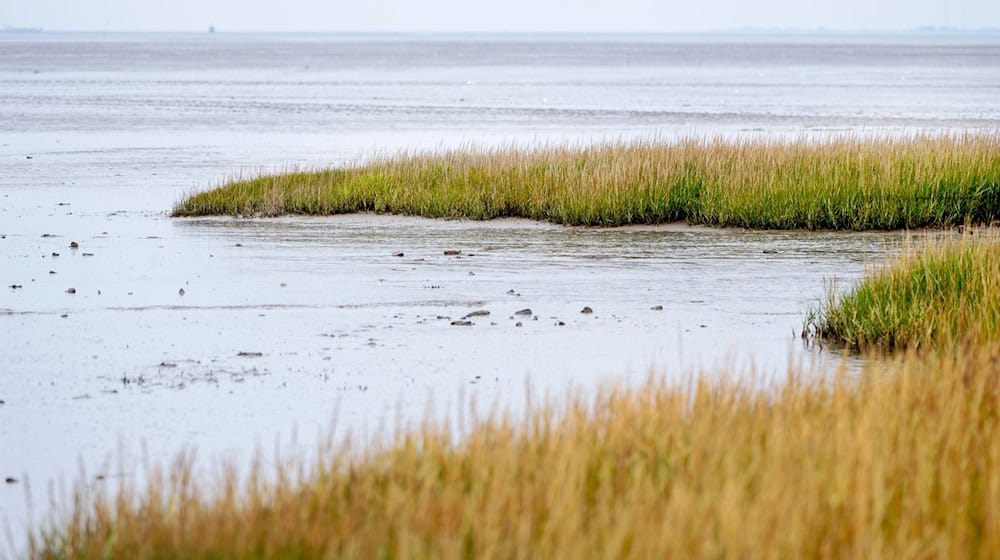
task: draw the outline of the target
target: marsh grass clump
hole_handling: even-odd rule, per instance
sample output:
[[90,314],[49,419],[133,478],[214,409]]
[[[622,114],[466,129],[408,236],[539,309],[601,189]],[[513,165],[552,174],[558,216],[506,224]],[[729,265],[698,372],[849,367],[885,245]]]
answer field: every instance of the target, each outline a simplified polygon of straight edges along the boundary
[[32,535],[32,558],[715,558],[996,558],[1000,553],[1000,360],[996,347],[980,346],[934,355],[901,354],[886,361],[871,361],[861,375],[792,372],[777,386],[718,378],[677,384],[654,378],[635,388],[607,388],[592,398],[571,397],[562,405],[533,406],[525,418],[495,417],[480,420],[460,438],[449,427],[434,424],[400,433],[391,443],[352,450],[347,444],[324,450],[315,464],[283,463],[275,474],[256,467],[247,479],[225,471],[219,480],[196,478],[184,458],[140,488],[126,486],[116,493],[82,488],[65,516]]
[[870,269],[860,284],[841,297],[831,289],[828,299],[816,319],[819,333],[824,337],[857,348],[875,347],[890,350],[899,347],[953,347],[965,340],[996,344],[1000,339],[1000,238],[994,230],[970,231],[957,238],[953,236],[933,238],[919,245],[908,244],[899,256]]
[[367,164],[309,172],[296,172],[238,180],[188,198],[174,207],[174,216],[224,215],[269,216],[288,214],[322,215],[369,212],[483,220],[504,217],[520,217],[571,225],[600,225],[653,224],[684,220],[696,224],[772,229],[894,229],[990,222],[1000,217],[1000,135],[922,135],[903,139],[836,137],[826,141],[757,139],[725,140],[690,140],[669,144],[648,142],[622,143],[576,148],[568,147],[474,149],[377,159]]

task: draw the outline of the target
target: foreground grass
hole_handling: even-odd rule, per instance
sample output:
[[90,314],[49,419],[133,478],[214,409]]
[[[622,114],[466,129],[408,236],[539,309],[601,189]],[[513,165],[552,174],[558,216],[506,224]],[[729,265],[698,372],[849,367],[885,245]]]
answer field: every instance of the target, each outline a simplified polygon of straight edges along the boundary
[[941,238],[919,245],[906,247],[900,256],[870,270],[862,282],[844,296],[837,296],[833,290],[817,321],[818,329],[823,336],[858,348],[875,347],[890,349],[902,346],[917,347],[933,346],[954,347],[959,341],[972,339],[985,343],[1000,341],[1000,239],[995,232],[983,231],[956,238]]
[[470,150],[384,159],[360,166],[238,180],[184,200],[174,208],[174,216],[220,215],[271,216],[286,214],[324,215],[359,212],[393,213],[431,217],[484,219],[518,217],[575,225],[655,224],[683,220],[698,224],[780,229],[894,229],[990,222],[1000,217],[1000,135],[955,135],[889,139],[838,138],[823,142],[796,140],[686,141],[674,144],[641,143],[572,148]]
[[497,418],[476,425],[460,440],[446,427],[427,427],[400,435],[392,444],[358,453],[346,448],[326,451],[315,466],[286,465],[277,475],[255,476],[245,485],[228,473],[219,484],[193,479],[184,461],[146,486],[114,495],[79,493],[69,518],[34,535],[33,558],[341,558],[678,558],[701,557],[834,558],[997,558],[1000,548],[1000,353],[981,346],[934,356],[901,355],[888,362],[873,362],[861,375],[826,378],[793,373],[773,391],[748,382],[700,381],[682,387],[654,379],[638,389],[606,389],[592,402],[579,397],[560,407],[537,407],[522,421]]

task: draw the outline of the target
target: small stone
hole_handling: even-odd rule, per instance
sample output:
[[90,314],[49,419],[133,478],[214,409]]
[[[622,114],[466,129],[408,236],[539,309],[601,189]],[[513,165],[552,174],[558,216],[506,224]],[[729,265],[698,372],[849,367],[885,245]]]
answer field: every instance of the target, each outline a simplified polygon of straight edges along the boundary
[[83,252],[82,255],[84,257],[91,257],[95,255],[92,253],[87,252]]
[[778,250],[772,249],[766,249],[762,251],[764,255],[765,254],[778,254]]
[[73,241],[69,244],[69,248],[74,249],[75,249],[79,248],[79,244],[77,242]]
[[18,483],[18,479],[17,479],[13,477],[6,477],[5,479],[5,483],[8,484],[14,484]]
[[280,284],[280,288],[281,286],[282,288],[287,287],[287,284],[283,282],[283,283]]
[[565,326],[565,322],[561,321],[559,321],[554,324],[557,326]]
[[56,257],[60,256],[60,254],[56,252],[52,252],[51,255],[52,257]]
[[653,306],[649,309],[656,311],[661,311],[664,309],[662,305],[655,305],[657,306]]
[[59,317],[64,318],[68,318],[68,314],[63,314]]
[[533,313],[531,309],[530,308],[526,308],[515,312],[514,315],[519,316],[531,316]]
[[466,319],[471,317],[475,317],[490,316],[490,312],[487,310],[479,310],[468,313],[463,319]]
[[518,321],[515,325],[515,327],[522,327],[523,325],[524,324],[520,321]]
[[704,324],[700,324],[699,327],[701,328],[705,328],[708,326]]
[[475,273],[473,271],[469,271],[468,274],[470,276],[475,276]]
[[180,296],[184,296],[186,292],[183,287],[178,290],[178,295]]
[[450,323],[453,326],[471,326],[474,324],[470,321],[466,320],[457,320]]
[[76,289],[74,288],[70,288],[66,290],[67,295],[68,294],[74,294],[76,293]]
[[583,314],[591,314],[593,313],[593,309],[591,307],[587,306],[585,306],[581,311],[580,313]]
[[260,352],[245,351],[242,351],[238,352],[237,356],[242,357],[262,357],[264,353]]
[[23,285],[17,284],[11,284],[9,287],[12,289],[19,289],[23,288]]
[[445,250],[444,253],[445,256],[454,256],[461,255],[463,251],[459,250],[455,250],[451,249],[453,250]]
[[394,257],[404,257],[405,255],[406,254],[402,251],[395,251],[397,252],[393,252],[392,255]]
[[49,273],[50,275],[57,274],[57,272],[53,270],[50,270]]

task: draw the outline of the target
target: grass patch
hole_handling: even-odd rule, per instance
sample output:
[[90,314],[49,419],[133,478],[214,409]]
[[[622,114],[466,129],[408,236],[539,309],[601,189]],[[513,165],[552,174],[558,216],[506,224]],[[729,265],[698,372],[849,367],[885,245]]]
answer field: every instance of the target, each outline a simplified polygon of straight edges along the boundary
[[876,347],[890,350],[899,347],[953,347],[966,340],[988,343],[1000,341],[1000,239],[995,232],[968,233],[958,238],[939,238],[917,246],[906,246],[901,255],[876,268],[872,268],[860,284],[845,295],[838,297],[832,289],[827,302],[817,316],[817,329],[821,336],[858,348]]
[[602,390],[595,399],[571,398],[565,406],[537,406],[521,421],[499,417],[476,424],[465,438],[455,438],[447,427],[430,426],[399,435],[393,443],[356,452],[346,446],[324,452],[316,465],[286,464],[279,472],[241,482],[230,472],[212,485],[193,478],[187,460],[154,476],[146,487],[109,494],[80,489],[67,518],[33,535],[32,558],[622,558],[997,558],[1000,554],[1000,355],[996,349],[982,346],[935,356],[899,355],[887,362],[872,362],[861,375],[826,377],[794,373],[772,391],[750,382],[702,381],[677,385],[654,379],[639,388]]
[[1000,135],[966,134],[904,138],[837,138],[819,142],[805,140],[690,140],[672,144],[624,143],[583,148],[553,147],[531,150],[507,148],[461,151],[380,159],[364,165],[310,172],[299,172],[240,180],[191,196],[174,207],[173,216],[230,215],[240,216],[315,215],[367,212],[484,220],[502,217],[519,217],[571,225],[653,224],[684,220],[695,224],[770,229],[814,229],[881,230],[991,222],[1000,216]]

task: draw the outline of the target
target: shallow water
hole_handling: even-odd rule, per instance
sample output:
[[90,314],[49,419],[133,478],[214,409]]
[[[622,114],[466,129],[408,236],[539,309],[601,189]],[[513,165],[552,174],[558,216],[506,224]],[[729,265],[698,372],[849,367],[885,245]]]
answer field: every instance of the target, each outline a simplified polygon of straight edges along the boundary
[[[338,429],[369,433],[425,415],[454,416],[462,399],[521,407],[527,385],[552,394],[660,371],[680,379],[694,370],[780,372],[790,362],[840,363],[838,356],[805,349],[797,336],[806,310],[820,301],[831,278],[848,285],[901,239],[898,233],[746,232],[674,225],[642,228],[581,229],[515,220],[482,223],[379,216],[252,220],[167,218],[167,211],[183,194],[240,173],[343,163],[383,150],[479,144],[714,134],[890,133],[931,129],[995,129],[1000,122],[1000,45],[996,38],[888,37],[789,39],[733,37],[464,37],[45,35],[0,39],[0,281],[0,475],[21,480],[0,486],[0,519],[21,535],[26,521],[46,515],[49,482],[75,479],[81,460],[90,474],[117,474],[104,460],[119,455],[136,458],[141,441],[154,461],[194,445],[207,457],[245,453],[296,431],[303,442],[329,427],[337,410]],[[491,312],[468,327],[449,324],[476,309]],[[526,307],[533,317],[511,317]]]

